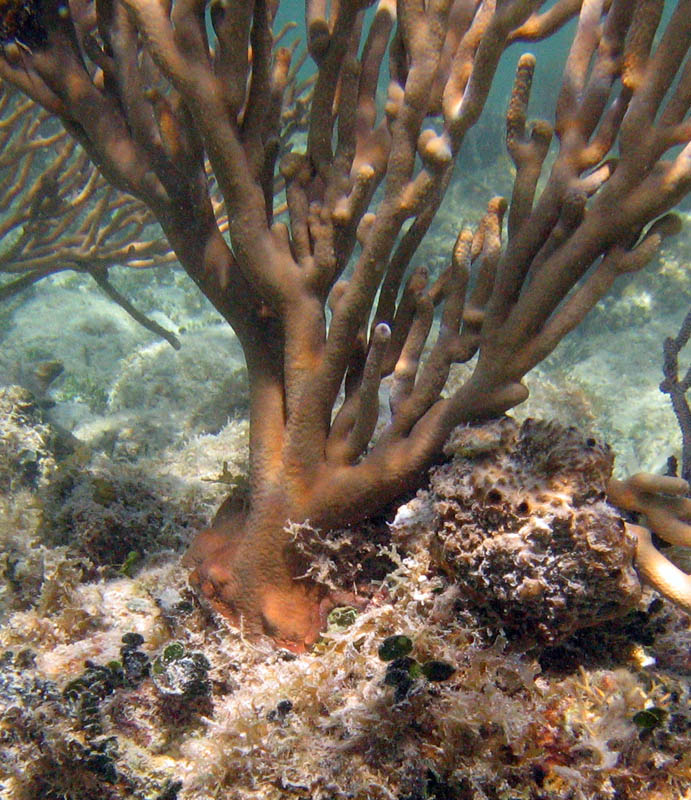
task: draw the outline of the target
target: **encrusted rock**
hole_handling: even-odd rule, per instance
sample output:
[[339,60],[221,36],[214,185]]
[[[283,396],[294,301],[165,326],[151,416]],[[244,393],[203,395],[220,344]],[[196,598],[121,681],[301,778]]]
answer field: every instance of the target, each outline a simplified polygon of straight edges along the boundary
[[211,690],[211,686],[208,676],[210,665],[203,653],[199,652],[186,653],[184,648],[181,644],[176,642],[167,646],[159,657],[153,662],[152,673],[153,682],[161,695],[191,698],[208,696]]
[[32,393],[19,385],[0,387],[0,490],[6,492],[19,487],[37,488],[46,484],[55,470],[54,448],[55,444],[55,433],[51,427],[44,423],[41,411]]
[[622,614],[639,599],[640,587],[632,565],[636,542],[627,534],[620,513],[605,501],[605,484],[612,471],[613,457],[609,447],[583,435],[578,429],[529,419],[520,426],[508,417],[479,429],[465,426],[455,432],[453,449],[458,455],[431,473],[430,497],[434,510],[432,548],[434,560],[460,587],[462,592],[498,618],[509,633],[545,644],[555,643],[575,630]]

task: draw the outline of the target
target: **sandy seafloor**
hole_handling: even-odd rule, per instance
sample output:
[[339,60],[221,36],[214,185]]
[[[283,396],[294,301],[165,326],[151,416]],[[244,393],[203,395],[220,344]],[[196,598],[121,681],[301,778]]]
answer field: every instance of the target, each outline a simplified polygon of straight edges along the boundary
[[[423,551],[390,552],[391,570],[375,603],[333,624],[315,651],[298,657],[248,639],[197,603],[178,561],[195,532],[206,525],[228,489],[218,476],[241,482],[247,458],[246,386],[240,351],[232,334],[181,272],[169,267],[156,272],[111,271],[113,282],[150,316],[177,334],[183,346],[177,352],[142,328],[84,278],[65,272],[0,307],[0,384],[37,390],[32,371],[38,362],[58,360],[65,368],[43,397],[2,390],[0,461],[0,799],[5,800],[281,798],[459,798],[466,800],[537,798],[691,798],[691,668],[688,618],[648,592],[629,616],[547,650],[516,645],[478,618],[451,619],[438,610],[444,587]],[[691,300],[691,221],[686,213],[686,231],[668,242],[646,272],[625,283],[527,379],[532,398],[512,415],[548,418],[580,426],[614,447],[616,474],[663,470],[668,456],[679,455],[680,434],[668,400],[660,391],[663,338],[675,334]],[[461,220],[474,221],[491,194],[505,189],[506,162],[502,159],[456,182],[419,259],[443,264]],[[452,664],[454,677],[437,684],[419,677],[405,697],[397,699],[377,650],[386,637],[399,633],[411,638],[414,657]]]

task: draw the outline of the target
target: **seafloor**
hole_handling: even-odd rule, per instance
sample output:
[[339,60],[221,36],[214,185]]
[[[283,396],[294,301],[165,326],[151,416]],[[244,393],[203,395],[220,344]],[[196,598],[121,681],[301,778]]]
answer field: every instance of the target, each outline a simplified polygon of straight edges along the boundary
[[[623,616],[546,644],[515,637],[481,607],[452,604],[448,580],[419,539],[397,538],[381,520],[373,540],[378,573],[366,607],[337,613],[313,652],[298,656],[274,649],[269,642],[250,640],[203,607],[189,589],[179,559],[195,532],[206,525],[230,486],[242,483],[247,455],[246,386],[239,348],[230,333],[180,271],[168,267],[157,272],[111,272],[111,278],[143,311],[179,336],[180,351],[156,339],[82,277],[65,272],[0,307],[0,613],[0,799],[5,800],[204,800],[232,798],[535,800],[653,800],[691,798],[691,640],[688,618],[649,591]],[[663,470],[669,455],[679,455],[680,433],[667,399],[660,392],[663,338],[675,334],[691,300],[688,266],[691,241],[688,231],[667,244],[645,273],[619,288],[530,378],[531,399],[512,415],[556,419],[609,443],[616,454],[615,473]],[[419,258],[434,261],[454,237],[462,213],[472,220],[501,181],[485,169],[453,185],[439,224]],[[57,360],[65,370],[47,387],[36,380],[36,366]],[[402,636],[391,660],[381,646],[394,635]]]

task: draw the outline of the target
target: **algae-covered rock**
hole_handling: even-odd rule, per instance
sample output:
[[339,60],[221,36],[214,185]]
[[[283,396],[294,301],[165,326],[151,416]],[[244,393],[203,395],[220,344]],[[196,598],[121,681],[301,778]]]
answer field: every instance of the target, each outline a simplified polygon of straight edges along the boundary
[[44,422],[42,412],[31,392],[17,385],[0,387],[0,490],[5,492],[22,487],[35,489],[47,483],[55,470],[56,465],[54,451],[56,436],[56,431]]
[[447,447],[447,454],[458,453],[452,461],[431,471],[430,497],[434,510],[432,547],[434,560],[461,589],[461,593],[499,619],[510,634],[550,645],[577,630],[623,614],[639,600],[640,586],[632,564],[636,544],[626,532],[621,514],[605,500],[605,485],[612,471],[613,455],[608,447],[575,429],[548,422],[527,420],[520,426],[508,417],[481,429],[459,428]]

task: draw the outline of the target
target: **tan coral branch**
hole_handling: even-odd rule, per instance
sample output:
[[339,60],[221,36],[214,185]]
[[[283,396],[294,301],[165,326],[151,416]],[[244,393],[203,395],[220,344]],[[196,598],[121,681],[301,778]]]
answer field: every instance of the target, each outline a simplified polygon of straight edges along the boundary
[[683,479],[639,473],[624,481],[610,480],[607,491],[610,501],[620,508],[642,514],[648,527],[632,524],[627,525],[637,538],[636,564],[641,577],[669,599],[691,614],[691,575],[686,574],[662,554],[652,543],[651,531],[669,544],[691,547],[691,500],[688,496],[689,484]]

